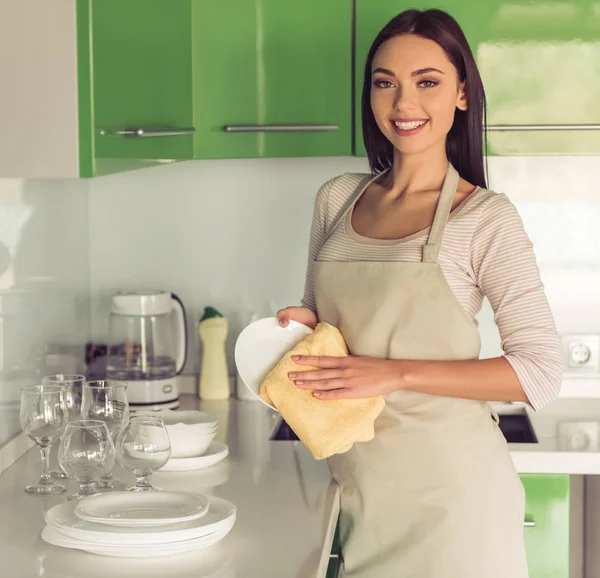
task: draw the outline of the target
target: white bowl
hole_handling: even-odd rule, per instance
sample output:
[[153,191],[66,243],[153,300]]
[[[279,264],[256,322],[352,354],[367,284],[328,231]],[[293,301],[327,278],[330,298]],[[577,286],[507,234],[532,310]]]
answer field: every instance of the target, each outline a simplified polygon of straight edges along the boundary
[[193,411],[181,411],[166,410],[157,413],[163,420],[171,441],[171,458],[182,458],[203,456],[217,433],[217,420],[207,412]]

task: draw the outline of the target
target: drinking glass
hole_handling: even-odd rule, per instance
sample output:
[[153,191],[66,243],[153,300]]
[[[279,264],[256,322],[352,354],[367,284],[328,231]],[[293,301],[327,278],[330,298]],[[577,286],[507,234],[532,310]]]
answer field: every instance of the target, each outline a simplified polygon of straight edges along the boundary
[[42,472],[38,484],[30,485],[25,488],[26,493],[37,494],[56,494],[66,491],[66,486],[54,483],[49,472],[49,457],[52,444],[59,438],[65,429],[67,421],[67,412],[63,387],[50,385],[35,385],[21,388],[20,424],[24,433],[34,441],[40,447],[42,462]]
[[151,491],[157,489],[150,483],[149,478],[152,472],[166,464],[170,456],[171,450],[171,445],[168,433],[161,418],[149,415],[134,415],[129,418],[128,422],[117,439],[117,459],[124,468],[131,470],[136,477],[136,485],[130,488],[131,491]]
[[113,468],[115,460],[115,449],[108,429],[104,421],[97,420],[76,420],[67,424],[66,429],[61,439],[58,456],[61,468],[71,477],[79,483],[79,491],[68,498],[69,500],[78,499],[96,493],[98,480],[109,473]]
[[[102,421],[106,424],[112,440],[116,444],[117,437],[122,428],[127,422],[129,415],[129,407],[126,394],[126,382],[110,380],[88,381],[83,386],[81,411],[83,419],[94,419]],[[98,485],[102,488],[119,488],[124,486],[124,482],[114,477],[110,472],[100,478]]]
[[[65,400],[68,413],[68,422],[81,419],[81,402],[82,388],[86,376],[73,374],[55,374],[42,377],[42,384],[60,386],[65,389]],[[59,465],[58,470],[49,472],[54,478],[64,479],[69,478]]]

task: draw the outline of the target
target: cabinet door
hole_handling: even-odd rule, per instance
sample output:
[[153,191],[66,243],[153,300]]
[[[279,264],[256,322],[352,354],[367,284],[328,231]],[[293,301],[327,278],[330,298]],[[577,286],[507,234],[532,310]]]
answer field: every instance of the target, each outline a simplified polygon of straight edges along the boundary
[[[600,86],[598,67],[600,60],[600,46],[598,42],[597,5],[590,0],[558,0],[523,2],[501,2],[497,0],[469,3],[457,0],[438,0],[436,6],[452,14],[461,25],[473,51],[485,86],[488,105],[488,153],[501,155],[531,154],[600,153],[600,102],[597,97]],[[364,155],[360,119],[360,102],[361,84],[367,52],[378,31],[395,15],[408,8],[427,8],[432,6],[427,1],[356,0],[356,93],[357,151]]]
[[271,157],[345,155],[351,154],[351,43],[352,9],[349,0],[308,0],[291,3],[278,0],[221,0],[216,2],[193,0],[194,123],[197,129],[194,138],[195,158]]
[[524,532],[530,578],[569,578],[569,516],[570,484],[569,475],[522,475],[521,479],[525,489],[526,497],[526,511]]
[[[96,159],[169,160],[188,159],[193,157],[192,80],[191,41],[191,0],[84,0],[91,3],[90,17],[91,33],[91,90],[93,106],[94,145],[92,153]],[[126,136],[114,134],[127,129],[143,129],[148,136]],[[102,171],[97,162],[95,174]]]

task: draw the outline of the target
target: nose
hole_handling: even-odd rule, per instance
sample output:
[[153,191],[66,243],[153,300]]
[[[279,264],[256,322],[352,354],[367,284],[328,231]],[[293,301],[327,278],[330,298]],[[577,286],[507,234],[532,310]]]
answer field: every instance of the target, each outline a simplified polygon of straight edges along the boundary
[[409,89],[398,86],[396,90],[394,101],[393,105],[395,110],[399,112],[407,109],[409,110],[414,107],[414,93]]

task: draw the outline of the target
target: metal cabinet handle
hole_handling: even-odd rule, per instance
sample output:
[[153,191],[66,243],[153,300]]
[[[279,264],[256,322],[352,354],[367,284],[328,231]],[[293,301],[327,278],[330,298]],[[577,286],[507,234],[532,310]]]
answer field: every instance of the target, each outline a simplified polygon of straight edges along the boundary
[[226,132],[235,133],[244,132],[242,133],[255,132],[318,132],[335,131],[339,129],[339,125],[316,125],[308,124],[304,125],[298,124],[292,124],[288,125],[227,125],[222,128]]
[[193,127],[185,128],[155,128],[130,128],[114,131],[100,130],[100,134],[103,136],[115,136],[138,137],[150,137],[173,136],[179,136],[193,134],[197,130]]
[[533,520],[525,520],[523,525],[525,526],[523,527],[534,527],[536,526],[536,522]]
[[559,124],[555,125],[487,125],[487,131],[558,131],[583,130],[600,130],[600,124]]

